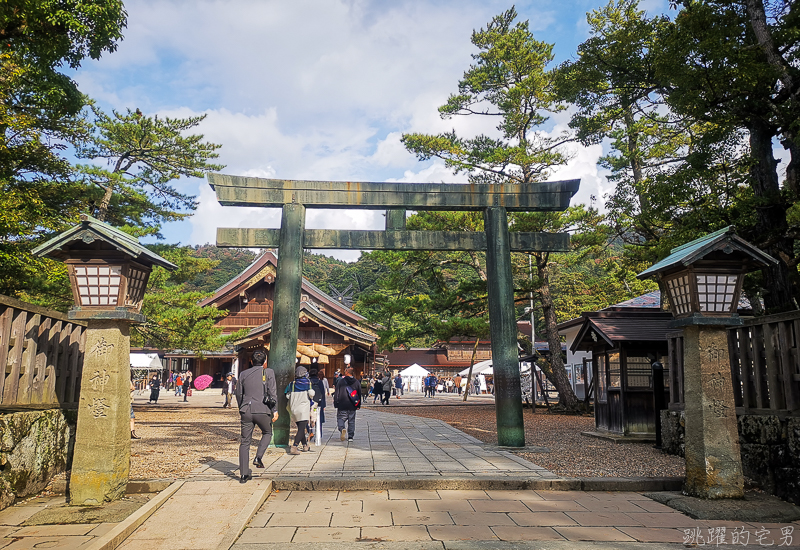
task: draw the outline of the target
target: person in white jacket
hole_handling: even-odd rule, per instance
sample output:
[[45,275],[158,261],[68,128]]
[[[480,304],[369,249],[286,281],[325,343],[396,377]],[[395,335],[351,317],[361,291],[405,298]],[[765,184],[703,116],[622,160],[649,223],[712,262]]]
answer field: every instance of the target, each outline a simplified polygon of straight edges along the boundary
[[302,366],[297,366],[295,373],[295,381],[288,385],[285,390],[285,394],[288,400],[287,409],[290,414],[290,418],[296,424],[297,432],[295,436],[294,443],[290,448],[289,454],[296,455],[301,451],[305,452],[312,451],[309,443],[307,440],[307,426],[310,419],[311,409],[311,402],[315,394],[314,390],[311,387],[307,369]]

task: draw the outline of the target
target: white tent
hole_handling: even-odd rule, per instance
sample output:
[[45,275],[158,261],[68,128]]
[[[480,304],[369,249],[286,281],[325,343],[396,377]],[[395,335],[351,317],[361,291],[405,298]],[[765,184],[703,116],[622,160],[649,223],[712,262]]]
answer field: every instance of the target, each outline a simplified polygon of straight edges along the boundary
[[[489,375],[493,375],[493,369],[492,362],[493,361],[490,360],[477,363],[473,366],[473,377],[478,374]],[[530,370],[530,363],[522,362],[520,368],[520,372],[524,373]],[[469,369],[467,368],[459,373],[459,375],[464,376],[468,375]]]
[[[492,360],[486,360],[481,362],[475,363],[472,370],[473,377],[480,373],[488,374],[492,374],[491,367],[492,369]],[[469,368],[467,368],[458,373],[461,377],[465,376],[469,374]],[[489,372],[485,371],[489,370]]]
[[430,372],[419,365],[414,363],[399,373],[403,381],[404,386],[408,391],[419,392],[422,390],[423,380]]
[[145,353],[130,353],[130,368],[134,370],[162,370],[163,366],[159,358],[158,354],[152,353],[149,354]]
[[427,376],[430,372],[417,364],[415,363],[400,372],[401,377],[420,376]]

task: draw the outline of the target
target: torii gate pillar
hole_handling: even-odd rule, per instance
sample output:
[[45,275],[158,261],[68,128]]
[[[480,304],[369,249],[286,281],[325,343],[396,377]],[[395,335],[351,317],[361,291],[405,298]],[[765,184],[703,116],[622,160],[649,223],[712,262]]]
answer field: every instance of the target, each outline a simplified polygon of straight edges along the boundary
[[495,381],[495,396],[498,445],[510,447],[525,447],[525,439],[519,364],[516,335],[517,331],[513,298],[514,292],[511,264],[508,224],[506,209],[502,207],[489,207],[484,212],[484,222],[487,241],[486,253],[488,281],[488,299],[491,335],[492,359]]
[[286,447],[289,441],[290,421],[286,407],[287,403],[283,390],[294,378],[298,334],[302,279],[303,239],[305,224],[305,208],[302,204],[291,203],[282,205],[282,219],[281,223],[272,326],[272,335],[268,361],[268,365],[275,372],[278,394],[278,419],[273,425],[273,445],[280,447]]

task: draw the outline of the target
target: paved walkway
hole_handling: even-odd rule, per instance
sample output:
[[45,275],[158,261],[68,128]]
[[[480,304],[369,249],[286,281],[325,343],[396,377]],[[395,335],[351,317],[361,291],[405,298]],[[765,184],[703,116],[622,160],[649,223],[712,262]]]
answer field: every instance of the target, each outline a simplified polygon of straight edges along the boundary
[[714,547],[729,544],[753,548],[764,545],[800,547],[800,523],[763,526],[748,523],[694,520],[638,493],[621,492],[464,490],[399,490],[382,491],[293,491],[272,493],[234,546],[235,550],[271,550],[290,542],[295,549],[323,547],[327,549],[362,547],[364,542],[385,543],[386,548],[397,549],[401,542],[417,548],[467,548],[466,543],[499,549],[501,542],[523,544],[530,548],[569,548],[596,547],[596,543],[611,543],[606,548],[648,548],[659,547],[682,548],[684,544]]
[[[440,420],[396,414],[366,409],[357,412],[355,440],[351,442],[341,441],[339,432],[335,430],[335,422],[324,423],[322,445],[298,456],[287,455],[282,449],[274,449],[263,458],[265,470],[254,469],[254,474],[263,478],[286,477],[313,479],[344,477],[396,477],[501,478],[558,478],[554,474],[509,452],[487,445]],[[231,456],[205,464],[192,472],[193,476],[233,475],[238,466],[238,457]]]
[[357,413],[357,438],[350,443],[340,441],[336,430],[326,429],[324,444],[314,452],[291,457],[278,448],[264,456],[265,470],[254,469],[255,479],[243,485],[238,482],[237,457],[225,457],[197,468],[188,480],[174,484],[140,509],[140,522],[129,525],[123,536],[111,537],[126,525],[98,524],[23,526],[24,521],[58,500],[38,499],[0,512],[0,549],[59,548],[90,550],[122,549],[272,550],[291,542],[294,549],[350,550],[355,542],[361,549],[465,550],[483,548],[529,549],[627,548],[668,549],[689,545],[738,548],[767,546],[800,548],[800,523],[773,525],[693,520],[636,492],[515,490],[502,489],[574,483],[503,450],[486,445],[439,420],[394,414],[370,407]]

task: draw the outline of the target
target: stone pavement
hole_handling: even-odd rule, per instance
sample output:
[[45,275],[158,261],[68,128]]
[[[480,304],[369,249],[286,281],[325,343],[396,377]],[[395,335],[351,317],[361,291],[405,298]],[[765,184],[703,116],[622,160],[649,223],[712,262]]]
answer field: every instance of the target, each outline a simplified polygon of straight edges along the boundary
[[[511,548],[515,549],[642,548],[657,550],[691,545],[738,548],[767,546],[800,548],[800,522],[775,525],[693,520],[636,492],[606,492],[597,489],[643,484],[641,491],[663,490],[670,481],[581,480],[561,478],[506,451],[486,445],[439,420],[394,414],[370,407],[358,412],[356,441],[342,443],[334,429],[325,430],[325,444],[313,452],[291,457],[278,448],[264,456],[265,470],[254,469],[255,479],[245,484],[238,483],[237,457],[223,457],[197,468],[188,480],[175,482],[121,524],[87,524],[26,527],[22,522],[53,502],[40,498],[0,512],[0,549],[43,548],[70,548],[83,550],[138,549],[256,550],[277,548],[291,542],[294,549],[336,550],[357,547],[370,550]],[[594,491],[546,490],[592,487]]]
[[[279,449],[264,455],[265,470],[254,469],[254,474],[263,478],[303,478],[311,480],[328,479],[339,477],[382,478],[422,477],[441,478],[493,478],[554,479],[558,476],[509,452],[487,445],[439,420],[364,409],[357,413],[355,438],[353,442],[342,442],[331,418],[324,425],[322,446],[299,456],[292,456]],[[191,472],[196,476],[232,475],[237,467],[238,458],[231,456],[206,464]]]
[[15,550],[37,548],[79,548],[87,545],[97,538],[107,533],[117,525],[116,523],[103,523],[68,525],[50,525],[28,526],[22,525],[30,518],[49,507],[57,506],[64,503],[64,495],[30,499],[0,511],[0,548],[7,550]]
[[596,543],[610,543],[611,548],[682,548],[686,545],[721,547],[728,545],[754,548],[771,544],[777,547],[800,547],[800,523],[759,525],[740,522],[706,521],[694,520],[638,493],[624,492],[465,490],[391,490],[385,491],[280,491],[272,493],[235,544],[233,550],[271,550],[291,542],[294,549],[313,548],[338,549],[364,547],[364,543],[381,543],[375,546],[396,549],[403,542],[414,548],[464,548],[472,547],[501,548],[501,540],[520,548],[563,548],[596,547]]

